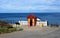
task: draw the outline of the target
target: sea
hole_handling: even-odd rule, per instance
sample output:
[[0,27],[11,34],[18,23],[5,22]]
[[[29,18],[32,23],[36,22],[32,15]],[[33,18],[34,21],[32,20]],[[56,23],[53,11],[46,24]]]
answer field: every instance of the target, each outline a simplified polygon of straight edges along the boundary
[[[11,24],[14,24],[19,21],[27,21],[27,18],[31,13],[0,13],[0,20],[3,20]],[[42,19],[40,20],[43,21],[47,20],[49,24],[59,24],[60,26],[60,13],[32,13],[32,14],[38,18]]]

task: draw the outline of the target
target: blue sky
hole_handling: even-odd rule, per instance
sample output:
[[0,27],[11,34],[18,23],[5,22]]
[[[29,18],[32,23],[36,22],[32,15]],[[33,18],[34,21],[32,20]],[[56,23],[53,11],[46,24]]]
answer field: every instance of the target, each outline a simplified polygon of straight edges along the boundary
[[60,0],[0,0],[0,13],[7,13],[5,12],[10,13],[14,13],[17,12],[15,13],[20,12],[60,12]]

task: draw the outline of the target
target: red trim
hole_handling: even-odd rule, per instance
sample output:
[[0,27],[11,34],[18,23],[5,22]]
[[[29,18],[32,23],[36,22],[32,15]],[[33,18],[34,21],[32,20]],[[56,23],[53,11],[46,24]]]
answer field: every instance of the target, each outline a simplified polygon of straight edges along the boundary
[[26,18],[32,18],[30,19],[35,18],[33,19],[37,18],[32,14],[31,14]]
[[[36,23],[36,17],[32,14],[31,14],[26,18],[31,19],[35,19],[34,20],[34,22],[32,22],[32,26],[35,26],[36,25],[35,21]],[[30,27],[30,22],[28,22],[28,27]],[[32,20],[32,21],[33,21],[33,20]]]

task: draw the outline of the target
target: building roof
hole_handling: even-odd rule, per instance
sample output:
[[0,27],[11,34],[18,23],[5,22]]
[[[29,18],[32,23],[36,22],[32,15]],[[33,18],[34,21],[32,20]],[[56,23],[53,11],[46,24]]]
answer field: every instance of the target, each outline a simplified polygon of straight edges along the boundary
[[36,16],[35,16],[32,14],[31,14],[26,18],[36,18]]
[[39,17],[38,19],[37,17],[37,21],[40,21]]

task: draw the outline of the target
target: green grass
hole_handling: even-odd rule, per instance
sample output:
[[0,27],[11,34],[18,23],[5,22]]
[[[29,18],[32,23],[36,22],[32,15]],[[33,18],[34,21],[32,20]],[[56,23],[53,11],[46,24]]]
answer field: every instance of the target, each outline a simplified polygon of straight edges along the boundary
[[24,29],[20,27],[16,27],[17,32],[18,31],[22,31]]
[[20,27],[19,28],[15,27],[17,28],[9,28],[2,26],[0,26],[0,33],[10,33],[16,31],[22,31],[24,29]]

